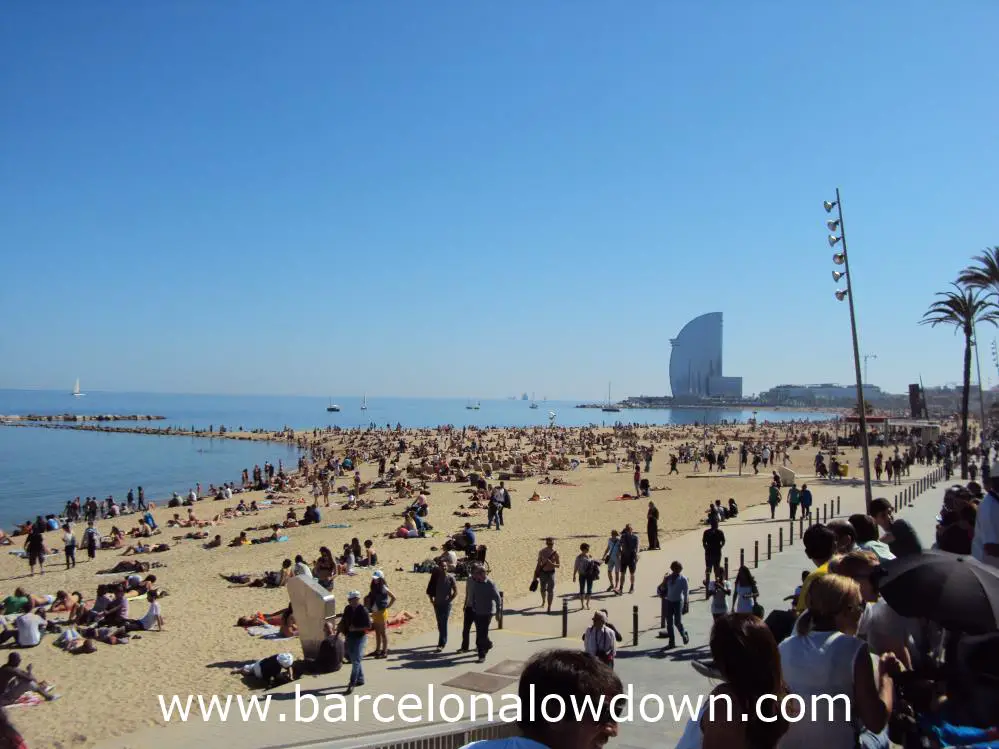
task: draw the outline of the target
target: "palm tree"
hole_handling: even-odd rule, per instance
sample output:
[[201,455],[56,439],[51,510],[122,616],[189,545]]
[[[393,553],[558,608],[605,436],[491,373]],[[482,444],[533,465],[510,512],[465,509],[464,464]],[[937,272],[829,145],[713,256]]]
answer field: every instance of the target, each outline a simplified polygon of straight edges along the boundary
[[999,311],[993,301],[978,288],[961,287],[957,283],[953,284],[956,291],[940,292],[935,296],[941,297],[931,305],[919,323],[935,326],[942,324],[954,326],[956,334],[959,330],[964,336],[965,343],[964,356],[960,446],[961,454],[961,477],[967,479],[968,455],[968,427],[971,369],[971,355],[975,326],[981,323],[999,324]]
[[977,265],[970,266],[960,273],[957,283],[967,287],[988,290],[994,293],[999,292],[999,246],[988,248],[982,253],[972,259]]

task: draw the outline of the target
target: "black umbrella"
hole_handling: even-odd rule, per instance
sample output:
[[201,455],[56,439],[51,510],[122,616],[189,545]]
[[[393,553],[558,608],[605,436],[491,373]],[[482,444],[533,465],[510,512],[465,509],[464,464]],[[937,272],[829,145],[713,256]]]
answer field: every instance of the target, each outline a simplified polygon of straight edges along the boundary
[[934,550],[884,563],[885,575],[880,582],[880,590],[886,601],[896,612],[904,616],[925,618],[953,631],[975,634],[982,634],[999,630],[999,570],[982,564],[973,558]]

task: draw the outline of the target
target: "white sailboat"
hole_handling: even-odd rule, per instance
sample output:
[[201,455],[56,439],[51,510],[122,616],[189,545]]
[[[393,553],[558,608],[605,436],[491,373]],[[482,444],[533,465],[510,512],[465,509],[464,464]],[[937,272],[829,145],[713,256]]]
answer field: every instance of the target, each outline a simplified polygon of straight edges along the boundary
[[534,397],[534,394],[532,393],[531,403],[529,407],[531,409],[538,409],[539,407]]
[[72,393],[72,395],[77,398],[85,396],[85,393],[82,393],[80,387],[80,381],[77,377]]
[[332,402],[332,399],[330,399],[330,403],[326,409],[327,412],[338,412],[342,409],[339,405]]
[[366,401],[366,394],[362,396],[362,402],[361,407],[360,407],[362,411],[366,411],[368,408]]

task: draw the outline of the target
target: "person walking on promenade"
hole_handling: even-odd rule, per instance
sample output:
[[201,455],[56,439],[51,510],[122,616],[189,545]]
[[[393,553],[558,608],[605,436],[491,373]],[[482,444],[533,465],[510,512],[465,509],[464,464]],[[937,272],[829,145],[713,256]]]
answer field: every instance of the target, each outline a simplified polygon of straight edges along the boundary
[[476,634],[477,662],[483,663],[492,644],[488,636],[489,627],[494,613],[500,610],[502,604],[498,589],[493,581],[489,579],[483,567],[477,564],[473,569],[471,590],[472,608],[475,619]]
[[441,653],[446,646],[448,637],[448,625],[452,602],[457,595],[457,589],[455,577],[447,571],[447,565],[445,559],[441,558],[437,560],[437,566],[432,573],[427,588],[426,592],[434,608],[438,630],[438,641],[437,652]]
[[769,487],[768,499],[768,503],[770,507],[771,519],[775,519],[776,508],[782,500],[781,490],[779,484],[779,480],[774,480]]
[[365,685],[362,664],[367,633],[372,624],[370,616],[361,601],[361,593],[355,590],[348,593],[348,603],[342,615],[341,622],[341,628],[345,635],[345,649],[351,665],[351,672],[346,694],[350,694],[355,687]]
[[589,609],[593,583],[595,579],[594,573],[599,574],[599,563],[590,556],[590,545],[583,542],[580,546],[580,554],[575,558],[573,572],[573,582],[579,581],[579,597],[581,609]]
[[724,533],[719,529],[717,516],[711,516],[709,526],[702,535],[702,544],[705,555],[705,573],[704,582],[707,596],[707,586],[713,572],[716,577],[724,577],[722,565],[722,550],[726,542]]
[[635,534],[631,525],[627,523],[621,535],[621,584],[618,590],[619,594],[623,593],[623,585],[625,572],[629,572],[630,584],[629,594],[634,592],[634,579],[637,566],[639,549],[639,540],[637,534]]
[[615,636],[614,630],[607,626],[607,615],[602,611],[597,611],[593,613],[592,624],[584,633],[583,638],[585,652],[593,656],[603,663],[612,668],[616,651]]
[[682,566],[680,562],[674,560],[670,566],[671,573],[665,576],[657,591],[662,600],[662,613],[666,622],[668,643],[665,649],[671,649],[676,646],[674,628],[679,631],[685,645],[689,643],[689,635],[682,623],[682,615],[689,611],[689,585],[686,577],[682,575]]
[[608,578],[609,585],[607,589],[608,592],[613,591],[617,592],[621,584],[620,557],[620,540],[618,531],[612,528],[603,557],[604,561],[607,566]]
[[788,490],[788,499],[790,511],[790,519],[792,520],[796,519],[797,512],[800,501],[800,493],[795,482],[792,482]]
[[716,620],[728,613],[729,606],[728,601],[729,597],[732,592],[731,586],[724,578],[723,572],[717,572],[713,580],[708,585],[707,593],[711,600],[710,609],[713,620]]
[[545,539],[545,547],[539,550],[536,569],[536,575],[540,582],[541,605],[547,605],[547,610],[550,614],[554,596],[556,570],[560,567],[560,560],[558,552],[554,549],[554,540],[551,536]]
[[472,601],[471,596],[472,586],[474,581],[470,572],[465,582],[465,595],[463,607],[463,617],[461,646],[457,652],[460,653],[468,652],[470,648],[470,637],[471,629],[474,623],[474,613],[472,609]]
[[752,614],[756,608],[759,594],[756,583],[748,567],[741,566],[736,575],[732,600],[732,613],[741,613]]
[[649,550],[659,550],[660,548],[658,533],[659,512],[653,501],[649,501],[648,505],[647,522],[647,526],[648,546]]
[[813,501],[813,497],[811,492],[808,488],[808,484],[803,484],[799,496],[801,507],[802,518],[806,518],[811,519],[811,509]]

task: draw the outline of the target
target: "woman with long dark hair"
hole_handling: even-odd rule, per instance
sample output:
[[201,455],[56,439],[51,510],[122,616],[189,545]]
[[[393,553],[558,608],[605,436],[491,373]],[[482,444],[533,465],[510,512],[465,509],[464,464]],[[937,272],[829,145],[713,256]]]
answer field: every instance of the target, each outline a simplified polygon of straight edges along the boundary
[[[689,723],[675,749],[775,749],[788,728],[788,722],[780,715],[780,704],[788,692],[783,677],[780,655],[773,635],[762,620],[750,614],[728,614],[715,621],[710,638],[710,648],[715,668],[724,680],[710,693],[716,697],[714,715],[707,708],[711,701],[705,701],[701,714]],[[731,711],[727,709],[722,697],[727,697],[731,704]],[[740,720],[740,715],[749,715],[749,720]]]

